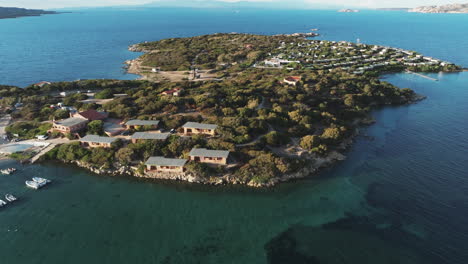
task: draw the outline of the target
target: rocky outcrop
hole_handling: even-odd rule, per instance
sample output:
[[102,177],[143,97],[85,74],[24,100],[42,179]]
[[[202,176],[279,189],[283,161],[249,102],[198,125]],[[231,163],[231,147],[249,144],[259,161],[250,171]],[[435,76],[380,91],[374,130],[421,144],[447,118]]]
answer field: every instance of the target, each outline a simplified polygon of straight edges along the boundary
[[437,6],[423,6],[412,9],[411,9],[407,12],[427,13],[468,13],[468,4],[447,4],[449,5]]

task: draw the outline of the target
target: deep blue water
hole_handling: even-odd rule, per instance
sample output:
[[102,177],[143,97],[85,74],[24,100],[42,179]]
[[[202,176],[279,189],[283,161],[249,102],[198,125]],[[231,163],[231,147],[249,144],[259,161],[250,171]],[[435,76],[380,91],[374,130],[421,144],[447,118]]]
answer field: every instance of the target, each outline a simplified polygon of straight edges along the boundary
[[[56,164],[45,164],[21,167],[9,161],[0,161],[0,167],[17,166],[21,169],[16,175],[0,176],[0,195],[11,191],[22,198],[16,205],[0,209],[0,263],[113,263],[361,263],[464,264],[468,258],[468,106],[468,72],[452,74],[431,75],[441,80],[437,82],[406,74],[382,76],[386,80],[400,87],[409,87],[427,96],[426,100],[408,106],[386,107],[372,112],[378,123],[363,129],[349,153],[347,160],[313,177],[267,190],[253,190],[236,187],[210,187],[97,176],[78,169]],[[319,27],[324,38],[335,40],[353,40],[359,38],[364,42],[396,46],[417,51],[468,66],[468,38],[465,33],[468,15],[431,15],[368,11],[355,14],[336,13],[331,11],[243,11],[236,13],[228,11],[146,10],[105,11],[87,10],[79,13],[7,20],[0,20],[0,83],[24,85],[41,80],[72,80],[80,78],[128,78],[120,68],[123,61],[136,55],[126,51],[127,46],[135,42],[175,36],[186,36],[217,32],[288,33]],[[42,176],[55,180],[51,186],[41,191],[25,189],[23,182],[32,176]]]
[[468,36],[466,28],[468,21],[468,15],[432,14],[417,14],[398,12],[368,11],[357,13],[338,13],[334,11],[288,11],[242,10],[238,12],[223,9],[211,10],[169,9],[120,9],[114,10],[98,9],[77,11],[66,14],[0,20],[0,83],[23,86],[42,81],[56,81],[98,78],[135,78],[125,74],[122,68],[124,61],[139,56],[128,51],[127,46],[136,43],[172,37],[183,37],[220,32],[237,32],[267,34],[306,32],[313,28],[319,28],[323,39],[355,41],[358,37],[365,43],[390,45],[419,51],[425,54],[468,66],[468,54],[460,51],[468,50]]

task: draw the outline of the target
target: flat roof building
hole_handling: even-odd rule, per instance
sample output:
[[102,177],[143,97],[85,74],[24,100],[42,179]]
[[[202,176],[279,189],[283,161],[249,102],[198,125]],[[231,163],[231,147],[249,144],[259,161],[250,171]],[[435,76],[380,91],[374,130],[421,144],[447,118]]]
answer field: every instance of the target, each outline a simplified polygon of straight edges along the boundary
[[62,133],[76,133],[86,128],[88,121],[87,119],[73,117],[71,118],[66,119],[59,121],[53,121],[52,131],[54,131]]
[[87,135],[79,140],[83,146],[88,147],[94,148],[97,147],[108,148],[112,147],[112,143],[116,142],[118,140],[115,138],[98,136],[96,135]]
[[155,120],[130,120],[125,123],[125,127],[128,129],[136,129],[142,127],[148,127],[152,129],[156,129],[158,126],[160,122],[161,121]]
[[230,153],[229,151],[221,150],[209,150],[205,148],[193,148],[189,154],[191,162],[192,161],[206,163],[225,165],[228,163],[228,158]]
[[184,134],[187,135],[198,134],[202,134],[214,136],[215,134],[215,130],[216,130],[218,126],[217,125],[209,124],[205,124],[194,122],[188,122],[182,127],[184,130]]
[[165,140],[171,135],[168,133],[157,133],[139,132],[135,132],[131,137],[132,144],[133,143],[137,143],[138,141],[147,140]]
[[180,173],[184,172],[184,167],[188,160],[184,159],[174,159],[162,157],[150,157],[145,164],[146,168],[146,172],[159,172]]

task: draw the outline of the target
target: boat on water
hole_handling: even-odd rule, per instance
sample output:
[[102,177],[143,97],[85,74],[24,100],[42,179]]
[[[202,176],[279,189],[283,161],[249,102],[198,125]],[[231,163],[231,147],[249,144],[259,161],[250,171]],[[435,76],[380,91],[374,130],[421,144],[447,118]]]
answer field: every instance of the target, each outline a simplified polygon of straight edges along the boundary
[[2,207],[6,205],[8,203],[0,199],[0,207]]
[[7,194],[6,193],[5,198],[8,202],[13,202],[17,200],[17,198],[11,194]]
[[14,168],[6,168],[8,169],[4,169],[0,170],[0,173],[4,175],[9,175],[13,173],[18,169]]
[[34,177],[33,176],[32,181],[27,181],[25,182],[26,186],[35,189],[39,189],[51,182],[50,180],[38,177]]
[[44,186],[46,184],[42,184],[35,181],[26,181],[25,183],[27,187],[29,187],[33,189],[38,189]]
[[38,177],[33,177],[32,180],[38,183],[50,183],[51,181],[47,179]]

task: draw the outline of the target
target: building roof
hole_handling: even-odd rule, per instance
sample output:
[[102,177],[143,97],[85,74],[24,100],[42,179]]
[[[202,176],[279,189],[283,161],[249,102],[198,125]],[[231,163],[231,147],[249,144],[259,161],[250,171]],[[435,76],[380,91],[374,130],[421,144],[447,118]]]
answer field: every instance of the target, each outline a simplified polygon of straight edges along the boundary
[[67,127],[70,127],[81,124],[82,123],[87,123],[88,121],[87,119],[79,118],[71,117],[73,118],[70,118],[59,121],[53,122],[56,124]]
[[118,134],[124,131],[125,131],[125,127],[124,129],[121,125],[111,122],[104,122],[103,128],[104,130],[104,132],[112,134]]
[[114,142],[117,140],[116,138],[106,137],[99,136],[95,135],[88,135],[80,139],[80,142],[86,142],[103,143],[107,143],[109,144]]
[[176,166],[180,167],[184,166],[187,162],[187,160],[185,159],[171,159],[163,157],[150,157],[145,164],[145,165],[154,166]]
[[91,121],[96,120],[102,120],[106,118],[107,117],[103,114],[95,110],[91,110],[93,109],[82,112],[78,113],[78,114],[87,119]]
[[187,122],[183,127],[183,128],[187,128],[204,129],[208,129],[215,130],[217,127],[217,125],[209,124],[205,124],[193,122]]
[[299,76],[289,76],[284,79],[291,82],[297,82],[301,80],[303,78]]
[[158,125],[160,121],[156,120],[130,120],[126,122],[125,125],[132,126],[156,126]]
[[166,140],[169,136],[171,134],[167,133],[157,133],[139,132],[135,132],[131,137],[131,139],[135,139],[152,140]]
[[168,90],[163,92],[163,94],[168,94],[168,95],[176,93],[182,91],[182,88],[173,88],[175,89]]
[[228,158],[230,152],[229,151],[219,150],[209,150],[204,148],[200,148],[200,149],[195,148],[193,149],[192,149],[189,155],[192,156],[204,157],[219,158]]

